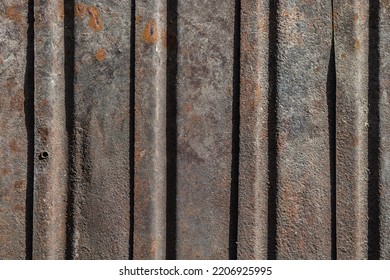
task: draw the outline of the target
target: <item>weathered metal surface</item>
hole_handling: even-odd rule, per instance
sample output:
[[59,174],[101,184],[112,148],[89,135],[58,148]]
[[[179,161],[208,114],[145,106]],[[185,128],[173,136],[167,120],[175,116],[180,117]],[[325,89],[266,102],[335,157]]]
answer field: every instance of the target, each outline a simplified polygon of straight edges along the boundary
[[[270,93],[269,83],[271,74],[276,74],[269,70],[269,62],[276,53],[270,53],[269,43],[272,32],[270,28],[276,26],[269,23],[270,6],[268,1],[246,0],[241,2],[240,33],[240,112],[240,144],[239,171],[238,224],[237,253],[239,259],[266,259],[268,255],[268,236],[269,232],[268,221],[268,189],[270,161],[268,154],[270,145],[268,140],[270,136],[268,111],[275,109],[270,107],[268,102]],[[277,124],[272,122],[273,127]]]
[[34,13],[35,17],[34,28],[35,63],[34,71],[35,85],[34,103],[35,113],[34,146],[34,190],[33,195],[34,199],[33,238],[33,249],[32,258],[37,259],[57,259],[64,258],[66,245],[66,212],[67,166],[67,149],[65,108],[64,51],[64,33],[63,29],[64,17],[62,1],[39,0],[34,2]]
[[1,0],[0,5],[0,95],[0,259],[25,259],[29,251],[27,240],[31,241],[30,234],[26,220],[26,201],[30,198],[26,198],[28,181],[32,182],[32,178],[28,175],[28,161],[29,143],[28,136],[31,129],[29,118],[31,99],[31,77],[28,76],[31,71],[31,66],[27,61],[28,27],[27,19],[28,9],[27,2]]
[[390,111],[387,99],[389,88],[390,3],[386,0],[355,1],[273,0],[198,1],[168,0],[97,1],[0,0],[0,247],[0,259],[330,259],[388,259],[390,255],[388,164]]
[[74,45],[68,45],[65,53],[69,60],[74,58],[74,72],[67,75],[71,85],[67,90],[68,106],[68,133],[70,133],[70,176],[71,208],[67,210],[71,216],[68,222],[70,228],[71,248],[70,257],[77,259],[124,259],[129,257],[130,211],[130,180],[129,163],[130,143],[129,139],[130,109],[130,53],[131,5],[130,1],[106,1],[102,2],[84,1],[69,7],[70,16],[74,15],[74,26],[67,26],[74,37]]
[[278,0],[278,31],[277,62],[276,93],[277,111],[276,118],[277,142],[276,150],[269,152],[277,154],[276,189],[276,205],[276,225],[276,247],[275,257],[281,259],[331,259],[331,186],[328,115],[327,100],[327,79],[332,40],[332,8],[330,2],[307,1],[311,4],[303,5],[301,1],[292,1]]
[[234,1],[217,1],[204,0],[194,2],[178,1],[177,14],[177,104],[177,193],[176,197],[177,209],[176,215],[177,225],[176,257],[180,259],[229,259],[229,226],[230,220],[229,215],[230,197],[232,182],[231,174],[232,162],[232,119],[233,81],[234,30],[235,8]]
[[336,208],[337,214],[337,257],[341,259],[351,258],[356,259],[367,258],[367,176],[368,163],[367,158],[367,140],[368,122],[367,118],[368,106],[367,100],[368,92],[368,11],[368,2],[354,1],[349,2],[341,1],[334,1],[335,49],[336,83],[337,155],[337,204]]
[[374,248],[369,253],[369,258],[374,259],[378,258],[383,259],[390,259],[390,214],[390,176],[390,167],[389,162],[390,142],[390,110],[388,98],[388,94],[390,91],[390,23],[390,3],[387,1],[376,1],[376,5],[372,5],[370,11],[370,18],[369,29],[371,33],[369,37],[371,49],[369,58],[369,62],[371,66],[370,76],[371,82],[371,102],[379,111],[375,111],[375,107],[371,109],[371,114],[372,118],[370,124],[373,129],[373,135],[376,135],[377,139],[374,138],[376,145],[376,156],[372,160],[376,163],[373,167],[377,172],[373,174],[378,176],[378,180],[373,189],[370,207],[371,211],[371,223],[368,224],[372,231],[370,236],[369,243]]

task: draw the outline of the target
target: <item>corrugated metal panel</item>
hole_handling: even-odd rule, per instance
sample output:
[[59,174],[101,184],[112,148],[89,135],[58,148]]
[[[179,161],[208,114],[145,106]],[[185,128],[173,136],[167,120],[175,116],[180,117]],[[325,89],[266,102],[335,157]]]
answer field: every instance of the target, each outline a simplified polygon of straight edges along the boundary
[[390,3],[384,0],[356,1],[241,0],[229,1],[204,0],[98,1],[0,0],[0,118],[0,259],[325,259],[389,259],[388,200],[388,129],[389,112],[387,97],[389,83]]

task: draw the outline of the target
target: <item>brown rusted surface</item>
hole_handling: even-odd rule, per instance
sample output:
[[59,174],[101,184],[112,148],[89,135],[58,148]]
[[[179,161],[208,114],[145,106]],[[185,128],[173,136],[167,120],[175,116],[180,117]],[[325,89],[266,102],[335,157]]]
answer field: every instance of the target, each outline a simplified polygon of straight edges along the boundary
[[166,142],[165,137],[166,129],[166,51],[162,47],[162,42],[159,38],[160,29],[166,26],[166,0],[157,0],[149,2],[137,1],[134,14],[140,19],[135,29],[135,129],[134,188],[134,259],[164,259],[166,255],[166,151]]
[[[337,85],[336,103],[337,123],[337,223],[337,258],[342,259],[361,259],[367,258],[367,194],[368,184],[367,173],[368,162],[367,157],[368,105],[367,101],[368,87],[368,8],[368,2],[356,1],[347,2],[343,1],[334,1],[335,45],[335,53]],[[360,40],[359,49],[356,44],[356,40]]]
[[390,111],[389,104],[390,5],[388,0],[352,1],[277,0],[191,1],[180,0],[126,1],[0,0],[0,211],[0,259],[337,259],[390,259],[389,125]]
[[28,144],[26,122],[26,115],[24,110],[25,94],[30,94],[25,91],[25,77],[27,70],[26,58],[27,54],[27,37],[28,25],[27,21],[28,5],[19,1],[0,1],[0,118],[0,259],[26,259],[28,247],[26,243],[26,194],[28,177],[27,172]]

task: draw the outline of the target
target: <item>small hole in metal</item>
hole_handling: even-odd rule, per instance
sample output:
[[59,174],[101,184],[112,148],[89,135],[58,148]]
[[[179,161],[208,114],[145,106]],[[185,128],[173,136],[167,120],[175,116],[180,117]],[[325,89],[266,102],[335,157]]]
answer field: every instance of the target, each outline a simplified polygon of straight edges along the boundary
[[39,159],[42,160],[48,158],[49,155],[48,152],[44,151],[46,152],[41,152],[39,156]]

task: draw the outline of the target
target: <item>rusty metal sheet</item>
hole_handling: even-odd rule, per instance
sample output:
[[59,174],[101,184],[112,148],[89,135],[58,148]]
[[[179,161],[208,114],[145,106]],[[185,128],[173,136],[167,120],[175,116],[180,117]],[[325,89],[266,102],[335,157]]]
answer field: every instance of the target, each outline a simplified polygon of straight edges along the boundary
[[337,226],[337,257],[341,259],[356,259],[367,258],[367,218],[368,160],[368,121],[367,117],[368,105],[367,99],[368,93],[368,50],[369,46],[368,37],[369,6],[368,2],[354,1],[347,2],[343,1],[334,1],[335,49],[336,81],[337,147]]
[[31,186],[33,178],[31,176],[31,141],[33,141],[33,126],[31,122],[32,102],[32,80],[31,71],[33,71],[31,60],[32,45],[31,28],[27,22],[27,18],[29,6],[27,1],[9,0],[1,0],[0,5],[0,20],[1,24],[0,33],[0,131],[0,259],[22,259],[31,256],[31,213],[26,213],[31,210],[26,208],[27,202],[31,200]]
[[387,99],[389,85],[390,5],[387,0],[353,1],[274,0],[196,1],[173,0],[127,1],[0,0],[0,227],[0,259],[334,259],[388,259],[390,255],[388,164],[390,110]]

